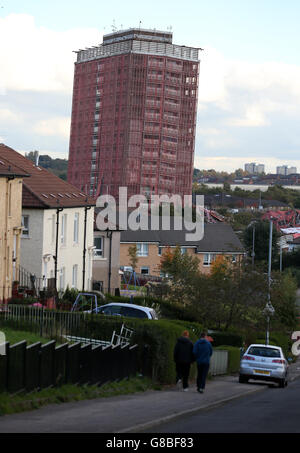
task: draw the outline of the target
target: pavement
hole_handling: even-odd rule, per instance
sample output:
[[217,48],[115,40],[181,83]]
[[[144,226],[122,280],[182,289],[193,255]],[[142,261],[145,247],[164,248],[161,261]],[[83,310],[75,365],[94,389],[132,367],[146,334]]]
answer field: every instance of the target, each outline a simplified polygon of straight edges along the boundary
[[[256,393],[264,391],[270,384],[259,382],[251,382],[247,384],[238,384],[238,376],[220,376],[208,381],[204,394],[199,394],[196,390],[195,384],[191,384],[189,391],[185,392],[175,386],[168,387],[160,391],[147,391],[143,393],[90,400],[71,403],[65,403],[58,405],[50,405],[37,410],[10,415],[0,417],[0,433],[127,433],[136,433],[151,429],[155,432],[154,427],[182,416],[196,413],[200,411],[207,410],[225,404],[230,401]],[[300,359],[290,366],[290,382],[300,377]]]

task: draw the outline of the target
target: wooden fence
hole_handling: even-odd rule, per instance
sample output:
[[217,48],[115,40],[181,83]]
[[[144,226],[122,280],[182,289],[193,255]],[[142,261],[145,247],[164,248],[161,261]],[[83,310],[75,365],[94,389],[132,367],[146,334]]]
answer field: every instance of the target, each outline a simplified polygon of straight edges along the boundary
[[54,340],[46,344],[36,343],[28,346],[25,340],[13,345],[5,342],[5,355],[0,355],[0,392],[16,393],[22,391],[28,392],[65,384],[88,384],[101,385],[109,381],[119,380],[133,376],[142,371],[142,367],[138,362],[138,346],[112,346],[104,347],[100,345],[96,346],[89,344],[84,345],[80,343],[56,345]]

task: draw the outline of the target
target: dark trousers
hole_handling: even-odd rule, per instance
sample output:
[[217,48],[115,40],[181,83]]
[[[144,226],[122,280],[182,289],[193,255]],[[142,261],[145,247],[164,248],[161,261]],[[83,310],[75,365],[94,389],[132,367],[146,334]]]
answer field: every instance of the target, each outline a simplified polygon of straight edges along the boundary
[[183,384],[183,388],[188,388],[188,381],[190,370],[190,363],[176,362],[176,382],[180,379],[182,379]]
[[198,372],[197,379],[197,388],[200,389],[204,389],[205,387],[206,380],[209,369],[209,364],[205,363],[197,363],[197,368]]

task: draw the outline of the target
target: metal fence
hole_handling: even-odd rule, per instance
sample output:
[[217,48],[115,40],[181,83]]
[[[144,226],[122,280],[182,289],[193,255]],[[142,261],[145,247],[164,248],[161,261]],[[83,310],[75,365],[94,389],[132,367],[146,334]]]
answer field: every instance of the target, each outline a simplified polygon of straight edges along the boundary
[[107,382],[119,380],[133,376],[142,371],[139,365],[138,356],[138,346],[108,346],[104,347],[100,345],[95,346],[91,344],[81,345],[81,343],[56,345],[54,340],[46,344],[36,343],[28,346],[25,340],[17,344],[11,345],[5,342],[5,355],[0,355],[0,392],[16,393],[22,391],[29,392],[55,386],[60,386],[64,384],[82,384],[102,385]]
[[220,375],[224,375],[227,373],[228,367],[228,351],[224,350],[217,350],[215,349],[212,356],[210,363],[210,367],[209,371],[212,376]]
[[48,310],[43,307],[9,304],[0,305],[0,320],[9,321],[13,327],[19,328],[20,327],[29,328],[29,330],[41,336],[47,336],[53,338],[61,337],[64,335],[77,335],[77,334],[84,323],[83,322],[87,314],[83,313],[65,312],[56,311],[52,310]]

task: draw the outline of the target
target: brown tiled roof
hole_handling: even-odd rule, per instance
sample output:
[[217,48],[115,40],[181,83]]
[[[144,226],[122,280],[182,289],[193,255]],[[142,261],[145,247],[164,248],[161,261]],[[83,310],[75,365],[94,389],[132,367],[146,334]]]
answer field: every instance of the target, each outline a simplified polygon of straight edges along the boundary
[[[0,177],[25,177],[29,176],[26,172],[15,166],[10,162],[8,160],[1,156],[0,163]],[[1,148],[1,143],[0,146]]]
[[19,153],[3,144],[0,144],[0,161],[3,160],[19,171],[30,176],[23,181],[23,198],[22,203],[23,207],[49,208],[68,207],[95,206],[95,201],[72,185],[68,183],[42,167],[38,167],[31,161]]

